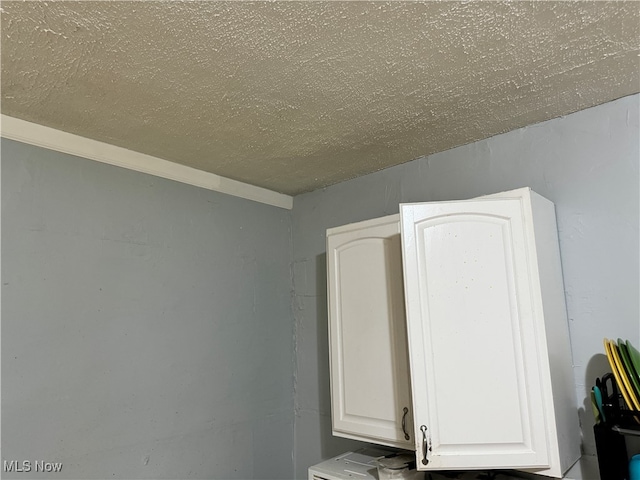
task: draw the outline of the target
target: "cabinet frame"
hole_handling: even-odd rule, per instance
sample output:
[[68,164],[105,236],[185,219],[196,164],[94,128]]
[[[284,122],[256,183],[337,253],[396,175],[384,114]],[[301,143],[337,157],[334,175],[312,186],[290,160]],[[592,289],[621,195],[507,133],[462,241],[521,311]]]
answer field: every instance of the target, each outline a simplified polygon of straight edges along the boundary
[[[554,208],[552,203],[526,188],[464,201],[401,205],[401,215],[408,329],[414,403],[415,428],[418,433],[423,425],[427,428],[425,439],[416,439],[416,454],[419,470],[450,469],[467,470],[493,468],[511,468],[560,478],[580,456],[579,444],[580,438],[563,284]],[[523,354],[529,351],[523,364],[528,379],[523,385],[518,384],[516,399],[526,397],[525,405],[529,407],[535,403],[537,414],[532,416],[530,411],[527,422],[536,429],[533,441],[523,442],[532,447],[532,455],[521,457],[509,454],[499,443],[487,451],[486,459],[481,453],[485,445],[480,443],[474,456],[472,445],[468,447],[469,459],[464,458],[464,446],[457,452],[452,452],[458,437],[449,449],[438,450],[438,439],[430,437],[429,423],[439,419],[433,412],[435,395],[429,396],[422,367],[429,353],[429,346],[423,344],[425,323],[429,319],[424,306],[433,300],[419,283],[424,272],[418,272],[418,243],[426,240],[415,235],[415,223],[425,218],[469,212],[487,207],[490,214],[492,202],[497,206],[511,203],[515,207],[508,216],[521,219],[521,224],[509,228],[519,229],[523,245],[519,254],[521,263],[516,283],[527,283],[529,305],[517,314],[532,318],[524,323],[516,319],[524,328],[529,321],[529,332],[522,337]],[[482,404],[470,393],[469,408],[477,407],[480,415]],[[424,209],[418,221],[412,216],[419,209]],[[457,426],[450,415],[444,419],[453,427]],[[469,428],[473,428],[473,418],[468,415]],[[485,372],[489,376],[499,374],[499,371]],[[492,438],[491,432],[487,431],[486,439]],[[427,463],[423,464],[425,450]],[[437,259],[430,259],[433,266]],[[425,405],[431,405],[431,412]]]

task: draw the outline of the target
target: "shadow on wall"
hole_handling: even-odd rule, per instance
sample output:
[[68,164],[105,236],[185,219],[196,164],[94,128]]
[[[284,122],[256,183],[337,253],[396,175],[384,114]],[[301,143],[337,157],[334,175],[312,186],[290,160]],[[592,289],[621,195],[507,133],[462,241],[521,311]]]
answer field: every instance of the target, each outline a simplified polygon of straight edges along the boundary
[[[589,361],[585,373],[585,385],[584,392],[579,392],[579,395],[584,395],[583,400],[583,406],[579,410],[580,421],[583,434],[583,453],[586,455],[596,455],[595,439],[594,437],[593,428],[595,421],[591,406],[590,393],[597,377],[602,377],[605,373],[612,372],[607,357],[603,354],[595,354]],[[640,453],[640,437],[629,436],[625,436],[628,457]]]
[[607,358],[604,354],[595,354],[589,361],[585,370],[584,391],[578,391],[579,401],[582,405],[579,409],[578,413],[583,434],[582,444],[583,454],[590,455],[596,455],[595,442],[593,428],[595,421],[591,406],[590,392],[592,387],[595,383],[596,378],[601,376],[610,370]]
[[[318,359],[317,363],[318,367],[319,397],[318,401],[320,415],[330,415],[331,411],[330,379],[329,370],[329,349],[328,326],[327,283],[327,278],[326,253],[316,256],[316,292],[317,300],[316,304],[317,332],[316,336],[318,344]],[[327,445],[327,440],[330,441],[332,437],[331,430],[326,431],[325,426],[325,422],[321,422],[322,448],[323,456]]]

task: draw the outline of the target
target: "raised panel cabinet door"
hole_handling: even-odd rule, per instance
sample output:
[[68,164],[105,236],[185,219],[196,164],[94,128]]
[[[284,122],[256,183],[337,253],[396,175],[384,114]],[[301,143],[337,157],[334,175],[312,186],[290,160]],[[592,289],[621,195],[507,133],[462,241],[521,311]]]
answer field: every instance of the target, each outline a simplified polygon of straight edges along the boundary
[[402,274],[401,243],[399,229],[399,217],[397,215],[328,230],[327,247],[329,323],[332,421],[334,435],[405,448],[413,446],[411,402]]
[[535,281],[529,251],[532,245],[526,229],[521,202],[517,199],[409,204],[401,206],[402,238],[414,412],[415,446],[419,470],[545,467],[549,465],[548,443],[538,344],[544,333],[538,325],[532,291]]

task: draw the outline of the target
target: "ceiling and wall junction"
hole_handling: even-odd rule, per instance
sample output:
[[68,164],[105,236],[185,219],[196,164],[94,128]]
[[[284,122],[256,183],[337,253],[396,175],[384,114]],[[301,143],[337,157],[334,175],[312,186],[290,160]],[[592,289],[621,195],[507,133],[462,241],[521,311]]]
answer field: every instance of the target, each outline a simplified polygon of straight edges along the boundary
[[557,117],[640,91],[640,2],[212,2],[94,1],[28,2],[2,1],[2,110],[3,114],[285,194],[295,195],[521,127]]

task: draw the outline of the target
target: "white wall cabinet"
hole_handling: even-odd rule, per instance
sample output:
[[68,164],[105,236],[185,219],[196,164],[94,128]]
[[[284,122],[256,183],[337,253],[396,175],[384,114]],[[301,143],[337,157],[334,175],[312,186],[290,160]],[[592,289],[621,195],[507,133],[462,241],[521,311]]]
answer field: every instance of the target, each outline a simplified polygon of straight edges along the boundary
[[[372,313],[361,309],[374,304],[374,310],[383,310],[386,306],[379,293],[397,288],[400,283],[405,289],[406,315],[396,306],[393,315],[379,316],[377,322],[393,325],[396,336],[388,332],[384,338],[393,338],[393,357],[403,357],[402,348],[408,348],[413,423],[411,436],[419,470],[519,469],[560,478],[580,456],[580,437],[554,208],[552,203],[526,188],[471,200],[400,205],[401,241],[403,281],[398,281],[396,268],[388,266],[362,269],[360,274],[344,274],[359,265],[371,265],[367,258],[375,247],[360,247],[355,259],[343,256],[343,273],[336,274],[336,253],[328,250],[331,357],[334,416],[341,413],[340,404],[335,409],[336,392],[361,388],[365,380],[359,366],[366,366],[368,378],[376,379],[378,369],[395,373],[382,375],[375,391],[389,391],[402,376],[388,356],[376,358],[371,366],[365,356],[375,357],[377,336],[366,333],[365,321]],[[352,394],[349,411],[365,412],[374,396]],[[359,281],[380,282],[375,289],[354,287]],[[361,322],[345,335],[345,324],[361,316]],[[348,377],[343,370],[344,357],[352,358]],[[377,443],[376,438],[361,431],[360,438]],[[346,227],[352,237],[362,224]],[[337,280],[348,276],[351,291]],[[407,342],[402,346],[397,337],[405,334],[406,324]],[[398,242],[387,242],[387,248],[398,248]],[[363,423],[370,423],[366,415],[357,414]],[[397,261],[399,257],[389,254],[385,258]]]
[[332,414],[333,433],[339,436],[409,449],[413,448],[413,423],[409,377],[399,219],[398,215],[330,229],[327,235],[328,292]]

